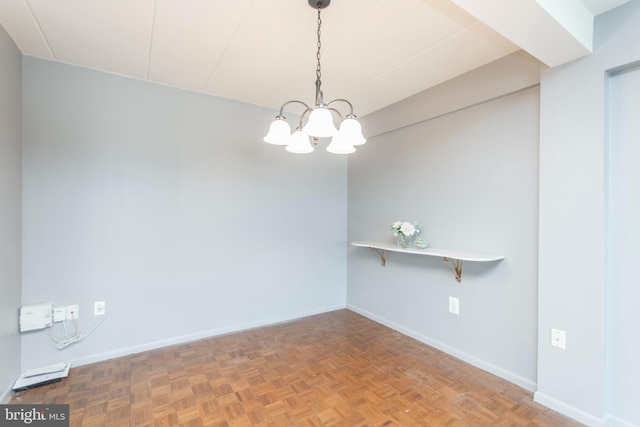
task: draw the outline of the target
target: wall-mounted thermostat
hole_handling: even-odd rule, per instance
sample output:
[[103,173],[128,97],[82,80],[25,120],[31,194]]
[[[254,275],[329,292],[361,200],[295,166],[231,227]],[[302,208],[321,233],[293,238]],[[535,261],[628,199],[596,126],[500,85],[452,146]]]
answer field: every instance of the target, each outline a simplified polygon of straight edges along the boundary
[[53,303],[48,303],[46,304],[40,304],[24,306],[20,308],[20,331],[23,332],[40,329],[52,326],[53,322],[53,318],[52,314],[53,310]]

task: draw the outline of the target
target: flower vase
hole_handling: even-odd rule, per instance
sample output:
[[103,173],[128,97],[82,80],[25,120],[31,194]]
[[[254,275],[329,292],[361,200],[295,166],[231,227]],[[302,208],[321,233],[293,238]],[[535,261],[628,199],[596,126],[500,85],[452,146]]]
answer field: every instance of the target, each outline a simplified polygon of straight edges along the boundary
[[396,237],[396,242],[398,247],[401,248],[409,248],[412,246],[413,242],[413,236],[407,236],[401,233],[397,233],[395,237]]

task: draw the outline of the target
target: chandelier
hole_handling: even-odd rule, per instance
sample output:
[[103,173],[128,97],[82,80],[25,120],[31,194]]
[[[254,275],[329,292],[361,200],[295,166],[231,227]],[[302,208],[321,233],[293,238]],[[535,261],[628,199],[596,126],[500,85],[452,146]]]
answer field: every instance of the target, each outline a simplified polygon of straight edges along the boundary
[[[313,152],[319,138],[331,137],[331,141],[325,150],[335,154],[347,154],[355,152],[355,146],[363,144],[367,141],[362,135],[361,126],[353,112],[353,105],[345,99],[335,99],[325,104],[321,87],[321,22],[321,10],[329,6],[331,0],[308,0],[309,5],[317,11],[317,56],[315,106],[312,108],[302,101],[294,100],[285,102],[281,107],[279,113],[271,124],[268,133],[264,138],[265,142],[276,145],[286,145],[286,151],[300,154]],[[290,126],[283,114],[284,107],[290,104],[301,104],[305,109],[301,114],[299,123],[292,135]],[[334,106],[338,104],[347,104],[349,111],[345,116]],[[334,124],[334,115],[340,120],[338,129]],[[303,125],[304,121],[308,115],[308,121]]]

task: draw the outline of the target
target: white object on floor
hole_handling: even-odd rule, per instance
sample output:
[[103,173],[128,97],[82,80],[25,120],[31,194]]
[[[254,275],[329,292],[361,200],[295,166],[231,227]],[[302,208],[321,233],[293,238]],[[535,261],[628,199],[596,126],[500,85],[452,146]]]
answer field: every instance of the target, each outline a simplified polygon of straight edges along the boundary
[[34,369],[23,372],[16,381],[13,387],[13,391],[19,391],[54,382],[59,381],[68,376],[70,366],[70,362],[61,363]]

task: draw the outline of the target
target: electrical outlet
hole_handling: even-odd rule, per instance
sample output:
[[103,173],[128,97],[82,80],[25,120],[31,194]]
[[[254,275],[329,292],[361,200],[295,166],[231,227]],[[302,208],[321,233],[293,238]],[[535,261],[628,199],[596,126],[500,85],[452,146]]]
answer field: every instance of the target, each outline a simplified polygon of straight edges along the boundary
[[562,349],[566,349],[566,331],[563,330],[553,329],[551,331],[551,345],[558,348]]
[[459,298],[449,296],[449,312],[454,314],[459,315]]
[[106,302],[104,301],[96,301],[94,304],[94,316],[102,316],[106,314]]
[[77,305],[68,305],[70,306],[66,306],[66,320],[69,320],[78,319],[79,315],[79,306]]

